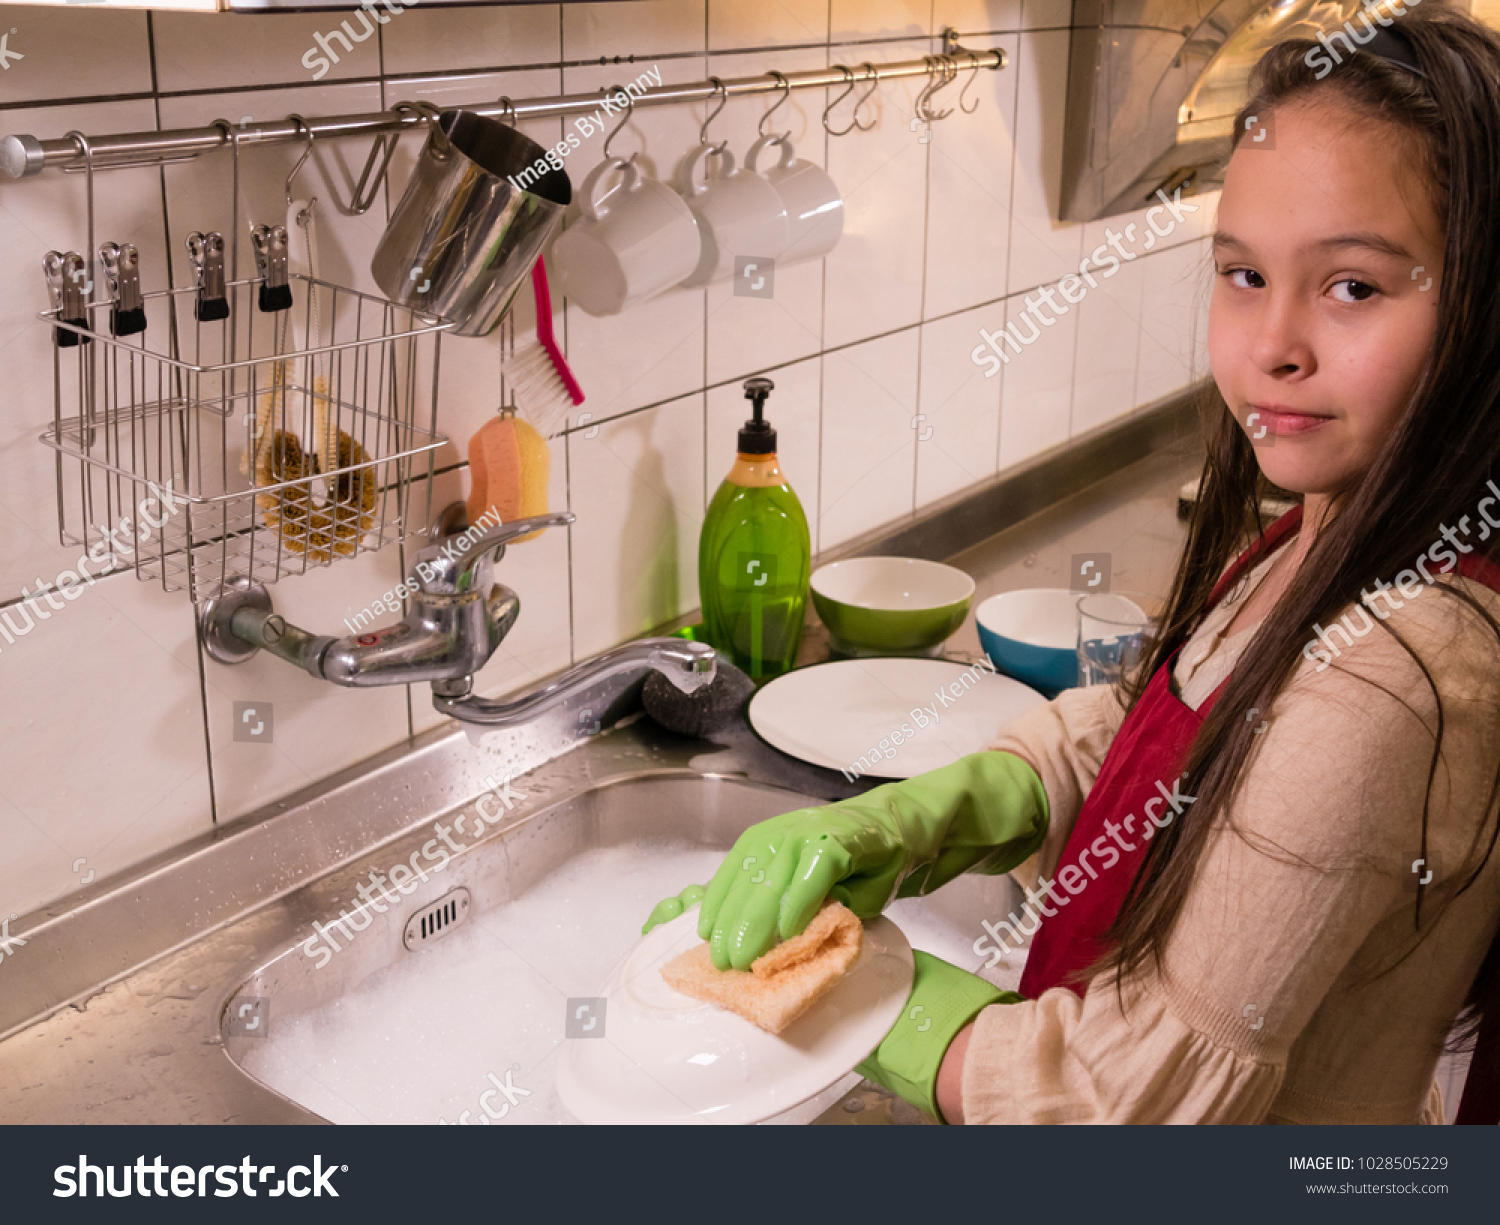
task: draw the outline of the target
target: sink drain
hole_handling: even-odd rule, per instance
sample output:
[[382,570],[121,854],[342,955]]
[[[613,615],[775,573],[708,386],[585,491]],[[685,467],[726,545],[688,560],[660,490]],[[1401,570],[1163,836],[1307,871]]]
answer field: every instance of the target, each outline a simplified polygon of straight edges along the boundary
[[471,899],[467,889],[459,887],[418,911],[406,923],[403,934],[403,943],[408,950],[415,951],[447,935],[465,920],[469,912]]

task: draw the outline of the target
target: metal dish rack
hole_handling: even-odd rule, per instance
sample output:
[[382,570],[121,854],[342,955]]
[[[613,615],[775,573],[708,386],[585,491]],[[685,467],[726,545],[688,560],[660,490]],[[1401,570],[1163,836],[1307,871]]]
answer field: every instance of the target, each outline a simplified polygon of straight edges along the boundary
[[[435,430],[441,333],[451,326],[376,297],[293,273],[294,305],[311,323],[316,285],[326,343],[313,347],[284,347],[282,315],[258,312],[256,292],[264,277],[227,283],[229,316],[221,321],[201,323],[193,316],[197,286],[144,294],[145,304],[166,299],[168,319],[156,311],[155,330],[118,338],[108,328],[110,301],[87,303],[87,327],[62,321],[59,308],[40,315],[54,324],[54,416],[41,441],[56,452],[60,540],[102,556],[169,591],[188,590],[195,602],[221,595],[237,575],[261,584],[395,542],[408,522],[429,522],[434,452],[447,440]],[[426,508],[412,507],[411,483],[422,465],[428,478]]]

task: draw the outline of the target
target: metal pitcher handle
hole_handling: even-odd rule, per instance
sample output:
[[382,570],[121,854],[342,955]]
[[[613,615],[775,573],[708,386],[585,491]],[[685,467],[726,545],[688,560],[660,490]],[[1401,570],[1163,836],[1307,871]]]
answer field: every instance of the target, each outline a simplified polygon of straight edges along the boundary
[[426,120],[430,139],[434,147],[433,156],[439,160],[447,160],[453,153],[453,146],[440,124],[439,120],[443,112],[428,100],[413,101],[407,100],[395,103],[391,109],[398,113],[412,113],[420,115]]

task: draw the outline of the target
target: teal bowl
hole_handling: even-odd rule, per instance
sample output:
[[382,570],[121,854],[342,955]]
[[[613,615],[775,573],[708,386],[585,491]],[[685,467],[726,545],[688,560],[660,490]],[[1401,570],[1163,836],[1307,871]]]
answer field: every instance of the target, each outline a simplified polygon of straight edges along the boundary
[[1045,588],[1010,591],[987,598],[976,609],[976,620],[980,643],[997,670],[1042,692],[1049,700],[1065,689],[1079,685],[1077,648],[1079,620],[1078,606],[1079,593],[1066,589]]
[[810,576],[810,591],[816,611],[829,632],[833,649],[844,655],[934,655],[965,620],[976,587],[971,576],[954,567],[920,559],[889,557],[860,557],[823,565]]

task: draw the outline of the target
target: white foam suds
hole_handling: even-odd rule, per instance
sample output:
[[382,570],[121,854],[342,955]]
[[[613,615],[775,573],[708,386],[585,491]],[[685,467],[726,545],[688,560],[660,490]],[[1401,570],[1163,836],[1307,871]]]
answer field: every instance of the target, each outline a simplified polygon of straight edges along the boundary
[[[572,1123],[554,1087],[556,1060],[563,1043],[567,999],[594,995],[611,969],[639,939],[639,929],[655,903],[693,882],[708,883],[725,852],[685,842],[652,841],[588,850],[571,859],[513,902],[473,917],[453,934],[418,954],[405,954],[333,1003],[301,1016],[277,1016],[273,1001],[269,1035],[243,1059],[247,1071],[285,1096],[335,1123],[455,1124],[466,1111],[470,1123],[487,1122],[479,1098],[509,1076],[516,1100],[499,1123]],[[895,903],[888,912],[914,946],[973,969],[972,932],[960,931],[913,900]],[[508,1102],[505,1093],[491,1093],[487,1103],[496,1112]],[[985,976],[1006,987],[1007,966]]]

